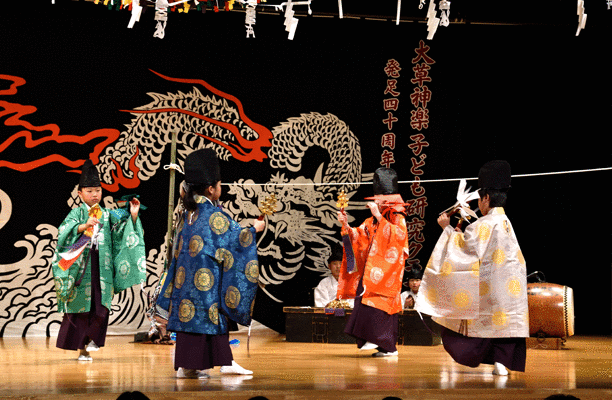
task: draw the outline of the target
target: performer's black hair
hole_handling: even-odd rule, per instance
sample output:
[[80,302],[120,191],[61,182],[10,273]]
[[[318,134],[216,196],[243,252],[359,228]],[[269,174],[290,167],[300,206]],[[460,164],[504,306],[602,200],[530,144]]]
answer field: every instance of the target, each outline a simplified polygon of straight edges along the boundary
[[489,195],[489,207],[492,208],[499,207],[503,207],[506,205],[507,197],[507,190],[488,189],[479,189],[479,194],[482,199],[485,195]]
[[197,204],[195,200],[195,195],[201,195],[201,196],[205,195],[207,188],[216,184],[187,184],[187,191],[183,200],[183,205],[187,211],[195,211],[197,208]]

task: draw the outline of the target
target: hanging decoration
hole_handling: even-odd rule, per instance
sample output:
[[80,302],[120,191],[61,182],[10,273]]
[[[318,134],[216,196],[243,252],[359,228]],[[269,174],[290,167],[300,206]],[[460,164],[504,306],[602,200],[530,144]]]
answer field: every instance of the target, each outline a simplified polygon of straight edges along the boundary
[[583,11],[585,11],[584,4],[584,0],[578,0],[577,14],[578,16],[578,27],[576,32],[576,36],[580,35],[580,30],[585,29],[587,14]]
[[247,29],[246,37],[248,38],[252,37],[255,38],[255,35],[253,25],[255,25],[256,19],[256,12],[257,0],[247,0],[246,3],[245,21],[245,25]]
[[139,5],[139,0],[134,0],[132,3],[131,18],[128,24],[129,29],[133,28],[134,24],[137,22],[139,22],[143,7]]
[[432,40],[435,33],[440,22],[440,19],[436,17],[436,8],[434,0],[430,0],[429,6],[427,14],[427,28],[428,34],[427,39]]
[[298,23],[298,19],[293,17],[294,15],[293,6],[293,2],[290,0],[286,3],[286,8],[284,16],[285,16],[285,20],[284,24],[286,28],[285,30],[289,32],[288,39],[293,40]]
[[449,17],[450,10],[450,6],[451,2],[446,0],[440,0],[439,6],[440,10],[440,25],[446,27],[448,27],[450,22]]
[[[132,15],[128,25],[129,29],[133,28],[136,22],[138,22],[147,3],[155,5],[155,11],[156,28],[153,36],[162,39],[165,35],[165,29],[169,12],[187,13],[193,9],[205,13],[208,8],[212,8],[216,13],[222,11],[233,11],[235,2],[240,3],[245,13],[246,38],[255,38],[254,26],[256,21],[256,10],[258,6],[268,6],[273,7],[278,11],[284,12],[284,23],[285,29],[288,33],[288,39],[293,41],[299,20],[295,18],[294,5],[308,5],[308,14],[312,16],[311,4],[312,0],[297,1],[289,0],[280,4],[263,4],[267,0],[222,0],[223,6],[219,7],[219,0],[179,0],[169,3],[169,0],[93,0],[93,4],[102,4],[110,10],[129,9]],[[426,19],[428,35],[427,39],[432,40],[439,26],[449,27],[450,23],[450,12],[451,0],[438,0],[438,6],[440,13],[438,18],[435,0],[429,0],[429,4]],[[584,0],[578,0],[577,8],[578,24],[576,36],[585,28],[587,14],[585,13]],[[399,26],[401,11],[401,0],[397,0],[397,8],[395,22]],[[344,19],[342,0],[338,0],[338,19]],[[419,0],[418,9],[424,9],[427,0]],[[608,10],[612,9],[612,0],[605,0]],[[55,0],[51,2],[55,5]]]
[[157,22],[156,29],[153,36],[157,38],[163,39],[165,35],[165,29],[167,21],[167,10],[169,5],[167,0],[157,0],[155,7],[155,18],[154,18]]
[[[436,17],[437,12],[436,9],[436,5],[434,0],[430,0],[427,15],[427,28],[428,34],[427,39],[431,40],[437,30],[438,26],[448,27],[450,23],[449,14],[450,16],[450,8],[451,2],[447,0],[439,0],[440,18]],[[425,0],[421,0],[421,2],[419,5],[419,10],[423,7]]]
[[396,21],[396,25],[399,25],[400,20],[401,6],[401,0],[398,0],[397,7]]

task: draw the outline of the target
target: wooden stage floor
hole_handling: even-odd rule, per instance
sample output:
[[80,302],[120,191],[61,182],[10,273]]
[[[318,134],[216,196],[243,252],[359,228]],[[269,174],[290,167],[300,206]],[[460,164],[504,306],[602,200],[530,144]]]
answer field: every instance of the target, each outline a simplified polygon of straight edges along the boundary
[[612,337],[570,337],[564,350],[528,350],[526,373],[511,373],[509,377],[491,376],[491,365],[473,369],[456,364],[441,347],[399,346],[399,356],[383,359],[371,357],[372,351],[359,352],[353,344],[286,343],[284,336],[267,329],[253,331],[248,355],[245,333],[232,334],[232,338],[240,340],[240,345],[233,349],[234,357],[239,364],[254,371],[254,377],[220,375],[217,367],[208,380],[177,380],[173,369],[172,346],[133,343],[131,336],[109,336],[105,347],[93,354],[94,362],[76,362],[76,353],[57,349],[54,338],[0,338],[0,399],[71,399],[75,400],[116,399],[121,392],[137,390],[156,400],[187,399],[195,398],[220,400],[227,399],[246,400],[256,396],[264,396],[271,400],[322,399],[382,399],[389,396],[405,399],[542,399],[556,393],[571,394],[583,400],[612,398]]

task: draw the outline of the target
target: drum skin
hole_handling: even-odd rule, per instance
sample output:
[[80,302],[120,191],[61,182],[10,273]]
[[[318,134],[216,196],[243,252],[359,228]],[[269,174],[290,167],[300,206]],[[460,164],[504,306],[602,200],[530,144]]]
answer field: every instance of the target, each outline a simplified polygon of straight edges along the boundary
[[536,336],[555,337],[562,338],[574,335],[574,311],[573,290],[569,287],[551,283],[541,282],[539,283],[530,283],[527,285],[530,331],[530,336]]

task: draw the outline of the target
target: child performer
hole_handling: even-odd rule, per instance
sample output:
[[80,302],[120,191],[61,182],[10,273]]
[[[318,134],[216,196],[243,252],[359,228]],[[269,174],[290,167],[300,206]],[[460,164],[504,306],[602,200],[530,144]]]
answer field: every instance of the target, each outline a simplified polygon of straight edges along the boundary
[[443,231],[436,245],[425,272],[417,298],[415,309],[429,315],[443,326],[442,336],[444,347],[456,362],[475,368],[481,363],[494,364],[493,374],[508,375],[507,369],[524,372],[526,359],[526,338],[529,334],[526,270],[525,262],[514,231],[504,209],[511,179],[510,166],[506,161],[490,161],[480,169],[478,179],[480,198],[477,203],[483,216],[466,228],[464,233],[450,226],[449,216],[444,213],[437,220]]
[[346,215],[342,210],[337,214],[342,227],[342,235],[350,240],[355,263],[353,270],[344,256],[337,294],[339,299],[355,297],[354,308],[345,327],[345,333],[357,338],[357,346],[362,350],[379,349],[373,356],[380,357],[397,355],[398,319],[397,313],[402,310],[400,295],[406,258],[408,254],[408,237],[404,213],[404,202],[398,192],[397,175],[395,171],[389,168],[378,168],[374,175],[374,193],[373,202],[367,203],[373,215],[357,228],[351,228],[348,224]]
[[256,232],[260,232],[265,226],[264,220],[255,220],[253,227],[243,228],[219,207],[218,201],[221,194],[221,180],[219,162],[213,149],[202,149],[190,153],[184,163],[185,178],[188,188],[184,200],[185,214],[183,227],[178,236],[178,245],[173,258],[160,296],[157,301],[159,306],[169,311],[168,330],[176,332],[175,368],[177,372],[177,378],[209,378],[208,370],[216,366],[221,366],[221,373],[251,375],[252,371],[244,369],[234,361],[230,347],[228,325],[232,321],[248,326],[251,321],[251,308],[257,288],[259,274],[256,241]]
[[104,345],[109,319],[109,312],[113,295],[133,285],[144,282],[146,271],[146,259],[142,226],[139,218],[140,202],[135,198],[129,202],[129,213],[124,210],[108,210],[98,205],[102,198],[102,187],[97,169],[89,159],[83,164],[78,190],[78,194],[82,202],[80,206],[71,211],[59,227],[56,251],[52,265],[57,296],[58,311],[64,314],[56,344],[58,348],[69,350],[79,350],[78,361],[92,361],[90,351],[97,350]]

